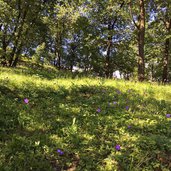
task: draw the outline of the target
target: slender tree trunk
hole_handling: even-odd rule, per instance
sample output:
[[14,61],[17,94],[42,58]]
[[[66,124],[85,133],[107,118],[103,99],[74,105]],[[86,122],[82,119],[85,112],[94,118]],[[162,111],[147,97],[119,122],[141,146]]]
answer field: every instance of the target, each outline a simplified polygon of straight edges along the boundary
[[61,70],[61,55],[62,41],[62,36],[60,32],[59,31],[56,35],[56,45],[55,46],[56,50],[57,64],[58,69]]
[[21,43],[16,53],[16,56],[12,64],[12,67],[16,67],[19,59],[20,54],[21,54],[22,49],[22,45]]
[[144,81],[145,77],[145,64],[144,57],[145,59],[144,54],[144,45],[145,29],[145,13],[144,0],[139,0],[140,6],[140,11],[139,22],[138,37],[138,80],[140,81]]
[[73,70],[73,65],[71,61],[70,68],[71,73]]
[[18,47],[14,46],[10,55],[9,64],[10,67],[12,67],[12,62],[13,64],[14,56],[17,48]]
[[57,55],[57,52],[55,47],[55,52],[54,53],[55,55],[53,63],[54,66],[57,67],[57,59],[56,61],[57,57],[56,59]]
[[112,40],[112,37],[110,37],[109,36],[108,41],[107,54],[105,64],[105,74],[106,78],[109,78],[110,76],[110,54],[112,42],[111,38]]
[[107,51],[105,62],[105,74],[106,78],[109,78],[110,76],[110,57],[112,42],[112,36],[110,35],[110,31],[113,30],[114,26],[114,23],[112,27],[112,23],[110,20],[108,23],[108,29],[109,33],[108,37],[107,46],[106,53]]
[[[109,32],[112,31],[113,30],[116,23],[118,19],[117,13],[115,17],[114,18],[112,22],[109,18],[108,25],[109,36],[108,34],[107,48],[106,52],[107,52],[105,63],[105,74],[106,78],[108,78],[112,77],[111,63],[110,56],[112,45],[112,37],[113,37],[111,33]],[[125,3],[124,0],[120,5],[120,10],[122,9]]]
[[[162,82],[165,83],[166,83],[168,79],[168,75],[169,63],[169,52],[170,40],[168,37],[165,41],[164,55],[163,60],[163,67]],[[167,32],[170,33],[171,27],[171,19],[170,17],[167,21],[167,17],[166,20],[164,24],[165,24]]]
[[57,42],[55,45],[55,49],[54,54],[55,54],[54,61],[54,65],[56,68],[58,64],[56,63],[58,62],[57,58],[58,60],[57,55],[58,55],[57,48],[57,44],[56,46]]
[[61,70],[61,55],[62,54],[58,53],[58,69]]
[[78,45],[73,45],[75,44],[71,45],[71,50],[70,63],[70,71],[72,72],[74,64],[74,62],[76,58],[76,47],[77,49]]
[[19,59],[20,52],[18,52],[17,51],[16,56],[12,64],[12,67],[16,67]]
[[72,73],[73,70],[73,68],[75,56],[74,52],[75,54],[74,50],[76,50],[72,47],[71,46],[71,50],[70,63],[70,70]]
[[14,44],[14,46],[10,55],[9,64],[10,68],[11,67],[13,62],[16,51],[20,40],[23,29],[24,24],[26,16],[28,11],[27,6],[23,14],[23,16],[20,27],[19,26],[18,34],[15,39]]
[[[5,24],[5,33],[3,35],[3,42],[2,40],[3,44],[3,54],[2,58],[4,59],[3,63],[5,64],[3,65],[7,65],[6,52],[6,49],[9,44],[14,37],[15,39],[15,34],[17,33],[17,29],[19,26],[19,22],[21,15],[21,8],[20,3],[21,5],[21,0],[19,0],[18,3],[18,7],[19,13],[17,19],[16,25],[15,25],[13,33],[11,35],[7,41],[6,38],[6,31],[7,27]],[[9,60],[9,64],[8,65],[11,66],[12,62],[12,57],[11,56],[14,56],[15,52],[15,46],[14,46],[10,56],[11,57]],[[1,25],[1,30],[2,28],[2,23]]]
[[153,81],[154,75],[154,65],[152,63],[151,68],[151,81]]
[[58,69],[61,70],[61,56],[62,52],[61,54],[62,50],[62,35],[61,34],[63,33],[58,33],[60,34],[59,37],[59,42],[58,49],[59,47],[58,52]]
[[2,64],[4,66],[8,65],[7,64],[6,59],[6,50],[7,46],[6,39],[6,33],[3,34],[2,43],[2,51],[3,49],[2,57],[2,61],[3,59]]
[[163,67],[162,82],[165,83],[166,83],[168,78],[168,73],[169,59],[169,49],[170,41],[168,37],[165,42],[165,48],[163,62]]

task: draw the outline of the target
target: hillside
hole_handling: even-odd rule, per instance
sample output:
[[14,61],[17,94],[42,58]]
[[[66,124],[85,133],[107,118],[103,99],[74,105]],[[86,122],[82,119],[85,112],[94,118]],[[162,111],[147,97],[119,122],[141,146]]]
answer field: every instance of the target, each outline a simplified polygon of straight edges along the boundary
[[52,68],[39,68],[35,69],[19,66],[21,67],[13,69],[7,68],[0,68],[0,170],[9,171],[26,171],[30,170],[39,171],[47,171],[52,170],[59,171],[63,170],[96,171],[104,171],[125,170],[134,171],[147,170],[166,171],[171,169],[171,86],[164,86],[155,84],[131,82],[116,80],[80,77],[76,77],[70,74],[59,72]]

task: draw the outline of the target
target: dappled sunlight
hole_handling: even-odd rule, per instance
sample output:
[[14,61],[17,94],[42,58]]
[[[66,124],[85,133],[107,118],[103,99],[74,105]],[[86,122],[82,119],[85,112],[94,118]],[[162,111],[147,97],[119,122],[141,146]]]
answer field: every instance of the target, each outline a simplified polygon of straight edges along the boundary
[[171,62],[170,58],[171,30],[171,9],[170,0],[161,1],[147,0],[132,1],[128,0],[48,0],[32,0],[28,1],[18,0],[0,0],[0,171],[171,171]]
[[[64,79],[58,78],[50,80],[42,78],[37,78],[33,75],[11,74],[8,77],[8,82],[6,79],[7,73],[3,72],[0,77],[0,100],[1,106],[0,110],[1,116],[0,120],[1,126],[1,152],[0,156],[1,160],[1,165],[4,165],[6,160],[9,166],[17,170],[20,167],[29,169],[38,167],[48,169],[52,167],[60,169],[63,168],[70,168],[74,161],[76,161],[78,170],[84,169],[91,170],[123,170],[127,169],[131,171],[134,167],[138,170],[149,165],[152,169],[159,163],[170,169],[169,162],[166,158],[171,149],[170,144],[171,128],[170,121],[171,104],[169,100],[169,95],[170,91],[169,87],[157,86],[148,84],[132,83],[121,81],[88,78]],[[164,162],[158,159],[162,157]],[[25,162],[29,158],[29,162]],[[18,166],[15,161],[18,161]],[[39,161],[42,165],[38,164]]]

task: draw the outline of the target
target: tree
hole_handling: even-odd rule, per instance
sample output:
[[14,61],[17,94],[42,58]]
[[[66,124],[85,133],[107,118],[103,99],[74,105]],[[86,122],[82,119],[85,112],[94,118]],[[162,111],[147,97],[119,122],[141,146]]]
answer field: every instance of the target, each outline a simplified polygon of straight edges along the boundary
[[[169,75],[169,66],[170,50],[169,50],[171,45],[170,44],[171,25],[171,16],[170,18],[171,13],[171,9],[170,2],[168,1],[164,1],[158,0],[156,1],[152,1],[151,4],[151,9],[152,7],[151,13],[153,18],[153,22],[151,24],[153,27],[151,30],[150,34],[152,35],[153,33],[153,38],[149,41],[154,42],[154,40],[156,40],[155,44],[159,46],[158,47],[155,51],[154,49],[153,52],[158,51],[158,54],[160,57],[158,57],[160,62],[159,69],[155,69],[157,70],[161,70],[159,71],[160,75],[160,80],[164,83],[168,81]],[[161,57],[162,55],[163,57],[162,59]],[[155,29],[156,28],[158,29]]]
[[162,10],[164,14],[163,18],[160,19],[164,22],[163,23],[165,28],[166,34],[166,36],[164,46],[165,46],[164,49],[163,62],[163,66],[162,81],[164,83],[168,81],[168,74],[169,62],[169,58],[170,54],[169,56],[170,41],[171,35],[170,36],[171,32],[171,7],[170,2],[165,1],[166,5],[165,3],[165,9],[160,9]]
[[132,8],[132,2],[129,3],[130,7],[130,12],[132,20],[137,30],[137,35],[138,51],[138,79],[139,81],[143,81],[145,78],[145,58],[144,53],[145,31],[145,7],[144,0],[139,0],[139,3],[137,4],[139,7],[138,17],[137,15],[136,17],[134,13],[133,15],[133,9],[136,9],[134,8],[136,7]]

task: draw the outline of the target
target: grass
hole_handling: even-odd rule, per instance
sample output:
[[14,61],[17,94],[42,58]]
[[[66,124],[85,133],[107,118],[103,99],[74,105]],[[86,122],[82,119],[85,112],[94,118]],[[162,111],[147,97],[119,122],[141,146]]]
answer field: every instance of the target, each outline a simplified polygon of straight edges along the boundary
[[[110,80],[81,77],[76,77],[70,74],[59,72],[52,68],[38,68],[34,69],[23,66],[16,69],[4,68],[0,68],[0,170],[5,171],[52,171],[72,170],[89,171],[119,171],[137,171],[146,170],[167,171],[171,170],[171,118],[167,115],[171,113],[171,86],[159,86],[154,84],[146,83],[129,82],[117,80]],[[30,101],[27,103],[23,102],[26,97]],[[116,145],[120,145],[120,150],[117,150]]]

